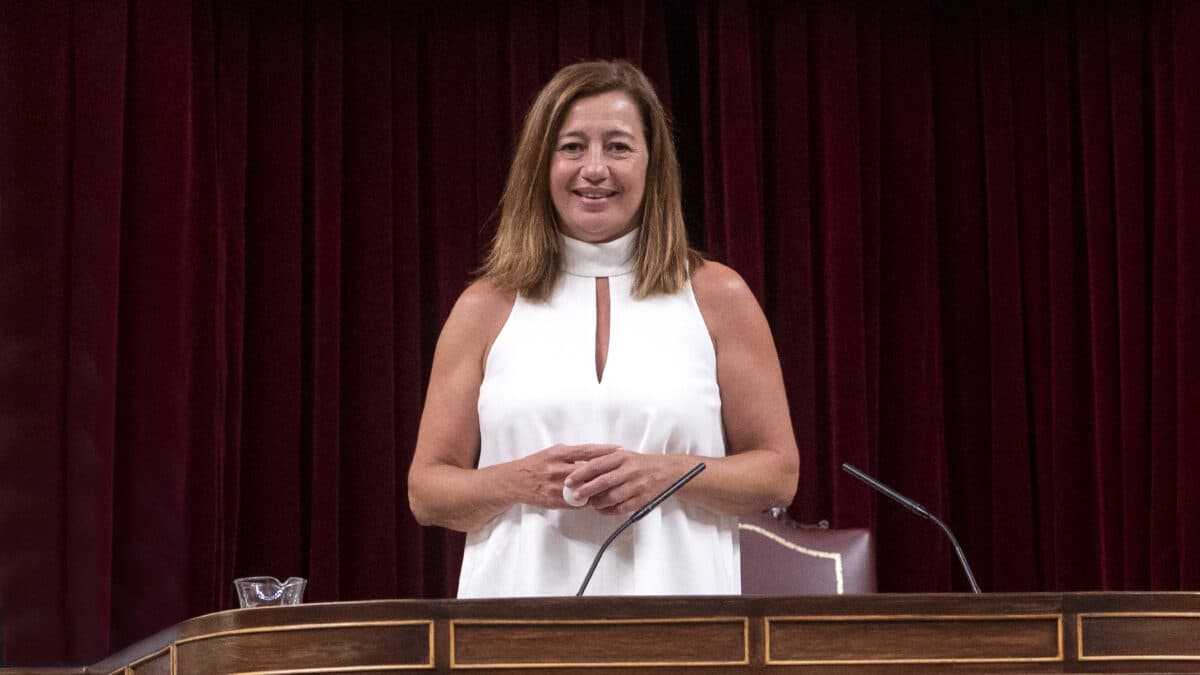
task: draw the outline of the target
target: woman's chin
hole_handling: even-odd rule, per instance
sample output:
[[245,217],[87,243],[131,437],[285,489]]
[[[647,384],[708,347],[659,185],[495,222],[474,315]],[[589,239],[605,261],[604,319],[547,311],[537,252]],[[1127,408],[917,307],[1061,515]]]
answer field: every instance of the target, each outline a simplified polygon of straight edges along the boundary
[[630,228],[629,224],[601,223],[590,223],[586,222],[562,225],[562,231],[564,235],[574,239],[591,243],[602,243],[614,240],[629,232]]

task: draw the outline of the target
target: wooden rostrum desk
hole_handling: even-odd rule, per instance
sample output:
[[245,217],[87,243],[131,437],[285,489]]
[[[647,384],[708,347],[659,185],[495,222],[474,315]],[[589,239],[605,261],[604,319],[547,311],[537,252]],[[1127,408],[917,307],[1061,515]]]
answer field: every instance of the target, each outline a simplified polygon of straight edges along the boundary
[[728,596],[717,597],[563,598],[487,600],[399,600],[312,604],[291,607],[225,611],[191,619],[140,642],[85,670],[89,673],[249,673],[451,671],[484,672],[684,673],[797,672],[1200,672],[1200,593],[1040,593],[762,597]]

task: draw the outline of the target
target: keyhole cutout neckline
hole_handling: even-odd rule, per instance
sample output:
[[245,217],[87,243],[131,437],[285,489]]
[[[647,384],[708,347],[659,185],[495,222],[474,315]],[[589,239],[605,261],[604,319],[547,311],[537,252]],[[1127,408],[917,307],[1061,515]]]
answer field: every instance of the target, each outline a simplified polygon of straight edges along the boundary
[[596,303],[596,330],[595,343],[596,375],[597,383],[602,383],[608,354],[611,318],[610,288],[608,277],[595,277]]
[[567,274],[595,278],[595,370],[597,383],[603,383],[610,341],[611,311],[611,301],[609,277],[625,275],[633,271],[633,249],[637,239],[638,231],[636,227],[628,233],[610,242],[594,243],[585,242],[560,235],[563,269]]
[[612,277],[631,273],[633,269],[633,252],[640,229],[635,228],[623,236],[608,242],[592,243],[570,238],[560,233],[560,258],[562,269],[567,274],[585,277]]

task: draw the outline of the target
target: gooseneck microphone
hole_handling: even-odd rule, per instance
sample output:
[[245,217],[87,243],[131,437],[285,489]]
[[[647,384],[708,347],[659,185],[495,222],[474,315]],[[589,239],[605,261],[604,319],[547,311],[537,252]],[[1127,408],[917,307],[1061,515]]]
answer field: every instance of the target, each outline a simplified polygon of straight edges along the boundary
[[597,552],[585,577],[575,596],[582,596],[597,566],[605,551],[615,538],[631,525],[644,517],[691,480],[706,468],[705,463],[699,463],[686,474],[645,505],[636,511],[608,537]]
[[878,480],[866,474],[848,463],[843,463],[841,468],[877,491],[887,496],[918,515],[932,521],[939,526],[951,542],[961,566],[974,593],[981,592],[963,551],[950,529],[939,519],[918,503],[904,496]]

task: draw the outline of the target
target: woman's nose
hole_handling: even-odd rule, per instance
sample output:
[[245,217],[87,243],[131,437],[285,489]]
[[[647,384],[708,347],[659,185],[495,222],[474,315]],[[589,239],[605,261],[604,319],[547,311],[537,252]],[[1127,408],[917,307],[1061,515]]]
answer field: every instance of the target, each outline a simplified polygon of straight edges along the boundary
[[581,172],[582,177],[588,180],[595,181],[602,180],[607,177],[608,168],[605,156],[601,150],[591,150],[586,156]]

